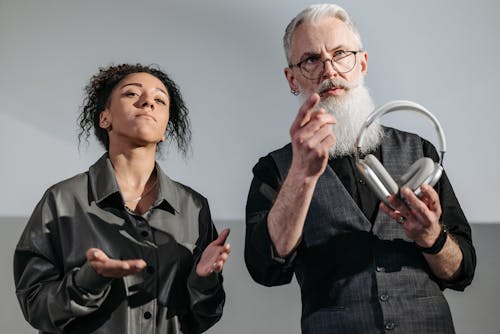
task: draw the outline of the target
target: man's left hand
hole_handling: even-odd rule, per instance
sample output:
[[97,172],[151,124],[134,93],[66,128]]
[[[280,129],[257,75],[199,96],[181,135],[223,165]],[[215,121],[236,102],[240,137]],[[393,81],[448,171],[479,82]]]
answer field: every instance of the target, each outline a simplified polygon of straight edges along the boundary
[[427,248],[432,246],[437,239],[440,233],[442,228],[439,221],[442,211],[438,194],[430,185],[421,185],[421,197],[417,197],[412,190],[407,187],[403,187],[400,192],[402,196],[393,195],[387,198],[391,208],[381,202],[380,209],[400,224],[408,237],[416,242],[419,246]]

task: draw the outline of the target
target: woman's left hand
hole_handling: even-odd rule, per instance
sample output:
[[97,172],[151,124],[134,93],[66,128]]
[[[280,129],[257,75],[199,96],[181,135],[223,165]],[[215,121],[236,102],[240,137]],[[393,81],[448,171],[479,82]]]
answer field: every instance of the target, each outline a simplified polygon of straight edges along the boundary
[[217,239],[210,243],[203,252],[201,258],[196,267],[196,273],[200,276],[204,277],[208,276],[214,272],[221,272],[227,259],[230,252],[230,247],[229,243],[225,243],[230,231],[227,227],[220,234]]

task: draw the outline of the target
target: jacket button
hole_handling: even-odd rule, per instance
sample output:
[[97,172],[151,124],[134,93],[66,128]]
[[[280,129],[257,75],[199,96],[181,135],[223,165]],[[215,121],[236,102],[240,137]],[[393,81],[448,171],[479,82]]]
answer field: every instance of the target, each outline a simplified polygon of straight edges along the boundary
[[146,319],[150,319],[152,316],[151,312],[147,311],[144,313],[144,318]]
[[385,325],[385,329],[388,330],[393,330],[395,328],[395,324],[392,322],[387,322]]
[[389,299],[389,295],[384,293],[385,294],[381,294],[379,298],[382,302],[384,302],[388,300]]

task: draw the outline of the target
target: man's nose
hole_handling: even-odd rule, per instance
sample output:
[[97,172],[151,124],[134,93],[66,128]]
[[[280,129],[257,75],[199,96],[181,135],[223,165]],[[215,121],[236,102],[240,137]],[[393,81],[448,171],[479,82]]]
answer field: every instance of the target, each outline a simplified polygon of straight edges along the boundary
[[338,73],[335,67],[332,59],[328,59],[323,62],[324,65],[323,76],[328,78],[330,77],[334,77],[338,75]]

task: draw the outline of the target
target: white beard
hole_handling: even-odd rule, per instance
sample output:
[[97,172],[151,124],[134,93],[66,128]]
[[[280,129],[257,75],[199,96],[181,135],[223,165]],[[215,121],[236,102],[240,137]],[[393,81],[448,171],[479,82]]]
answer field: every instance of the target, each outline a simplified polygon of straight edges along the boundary
[[[318,88],[318,93],[332,86],[342,86],[346,91],[346,95],[339,97],[330,97],[318,104],[318,108],[322,108],[328,113],[332,114],[338,122],[332,126],[336,138],[336,142],[330,149],[330,157],[335,158],[350,155],[355,153],[356,147],[356,139],[362,127],[368,116],[374,109],[374,104],[362,77],[359,82],[354,84],[349,83],[342,79],[332,79],[323,81]],[[383,130],[379,122],[376,119],[365,132],[360,153],[367,153],[376,149],[380,143],[383,136]],[[300,97],[303,100],[308,97],[303,92]]]

